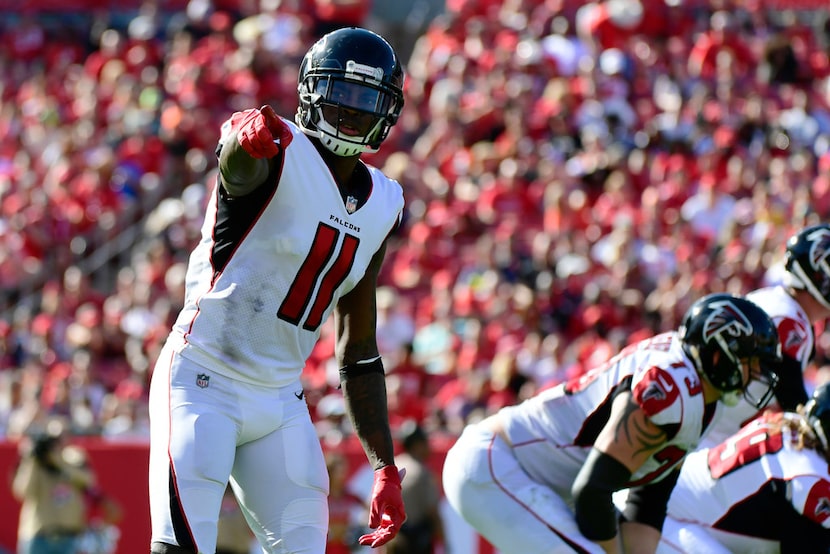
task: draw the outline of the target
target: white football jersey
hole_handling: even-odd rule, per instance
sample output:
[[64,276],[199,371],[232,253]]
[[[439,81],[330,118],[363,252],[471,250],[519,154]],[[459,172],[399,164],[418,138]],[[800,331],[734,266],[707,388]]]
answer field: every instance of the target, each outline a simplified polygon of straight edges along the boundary
[[632,476],[627,487],[640,485],[662,479],[696,446],[705,427],[705,406],[700,377],[683,351],[677,334],[671,331],[632,345],[603,365],[567,383],[563,383],[517,405],[501,409],[503,425],[520,465],[534,480],[548,485],[564,498],[569,498],[572,484],[596,438],[608,419],[614,397],[622,390],[630,390],[633,398],[655,424],[675,430],[664,447],[651,456]]
[[[782,347],[782,355],[800,361],[802,372],[806,369],[813,351],[815,338],[811,323],[800,304],[780,285],[758,289],[747,294],[746,297],[764,310],[772,319],[776,325]],[[760,412],[742,397],[737,405],[732,407],[719,403],[712,428],[701,442],[700,448],[716,445],[738,431],[741,426],[757,416]],[[758,389],[757,397],[762,396],[765,385],[754,381],[749,387]],[[769,407],[776,407],[776,402],[773,398]]]
[[[750,552],[777,551],[777,545],[782,539],[795,544],[814,543],[820,537],[830,536],[830,477],[827,460],[813,449],[799,449],[797,436],[790,428],[773,422],[777,418],[801,418],[795,414],[767,414],[749,423],[736,434],[711,449],[703,449],[690,454],[684,462],[679,479],[673,490],[668,506],[668,514],[676,528],[687,531],[668,535],[665,540],[683,544],[684,540],[694,540],[691,536],[683,538],[692,529],[714,538],[731,552]],[[787,536],[799,532],[790,529],[792,518],[800,516],[809,522],[801,529],[802,536]],[[813,544],[818,549],[798,551],[826,551]]]
[[223,375],[254,384],[279,387],[297,380],[324,324],[339,298],[350,291],[362,278],[374,255],[400,220],[405,200],[400,185],[369,165],[372,185],[367,202],[355,211],[355,199],[344,199],[330,171],[309,139],[291,121],[283,120],[292,130],[293,140],[285,151],[282,167],[273,171],[267,182],[247,197],[228,198],[217,182],[207,208],[200,242],[191,255],[187,272],[185,305],[176,321],[169,339],[181,354]]

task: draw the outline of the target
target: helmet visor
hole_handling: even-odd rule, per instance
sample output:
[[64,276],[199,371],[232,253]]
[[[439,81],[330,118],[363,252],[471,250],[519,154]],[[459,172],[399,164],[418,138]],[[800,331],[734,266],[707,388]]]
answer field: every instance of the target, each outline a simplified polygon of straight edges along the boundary
[[384,111],[390,103],[389,96],[376,88],[351,81],[329,78],[323,78],[318,81],[315,89],[320,102],[320,117],[329,127],[321,126],[327,133],[336,138],[353,144],[367,144],[373,140],[381,127]]
[[383,93],[379,89],[354,81],[326,78],[320,78],[317,83],[315,93],[320,95],[325,103],[369,113],[386,113],[389,109],[391,102],[389,95]]

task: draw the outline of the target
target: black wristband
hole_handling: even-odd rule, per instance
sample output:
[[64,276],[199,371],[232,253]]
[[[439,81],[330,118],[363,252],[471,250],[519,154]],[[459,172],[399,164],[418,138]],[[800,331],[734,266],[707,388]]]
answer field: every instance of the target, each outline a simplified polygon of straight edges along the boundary
[[583,536],[593,541],[601,541],[613,539],[617,533],[617,513],[612,500],[613,492],[623,489],[631,477],[631,471],[615,458],[596,449],[592,448],[572,487],[575,510],[575,518],[579,529]]
[[385,373],[381,358],[378,357],[370,361],[349,364],[339,369],[340,378],[341,382],[351,377],[355,377],[371,373],[378,373],[383,374]]

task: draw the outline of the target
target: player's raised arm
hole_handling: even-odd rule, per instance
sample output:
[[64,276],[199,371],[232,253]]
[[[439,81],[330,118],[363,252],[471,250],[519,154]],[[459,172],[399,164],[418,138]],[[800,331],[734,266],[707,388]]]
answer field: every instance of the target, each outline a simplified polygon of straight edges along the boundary
[[243,196],[251,192],[265,181],[270,172],[273,160],[283,149],[288,147],[293,137],[289,128],[277,115],[271,106],[265,105],[258,109],[249,109],[242,112],[236,112],[222,126],[219,150],[219,169],[223,185],[230,196]]

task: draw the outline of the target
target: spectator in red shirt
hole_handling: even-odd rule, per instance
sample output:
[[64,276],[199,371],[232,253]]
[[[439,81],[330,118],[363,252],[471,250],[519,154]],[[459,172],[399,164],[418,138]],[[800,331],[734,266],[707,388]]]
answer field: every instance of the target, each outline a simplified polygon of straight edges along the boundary
[[727,11],[721,10],[712,14],[710,21],[710,28],[702,33],[696,38],[688,58],[688,69],[691,76],[709,79],[714,77],[719,69],[725,61],[721,54],[727,54],[733,59],[728,71],[738,77],[745,76],[756,69],[757,61],[745,39],[738,30],[733,15]]

